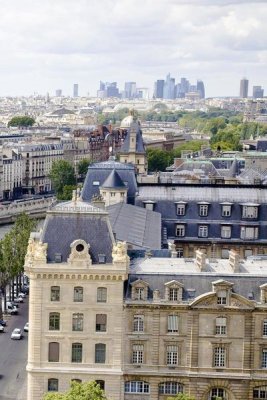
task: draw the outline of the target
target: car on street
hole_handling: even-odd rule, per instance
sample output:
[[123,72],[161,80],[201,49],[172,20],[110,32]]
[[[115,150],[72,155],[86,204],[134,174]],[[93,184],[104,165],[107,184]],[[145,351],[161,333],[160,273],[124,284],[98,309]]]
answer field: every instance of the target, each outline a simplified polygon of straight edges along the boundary
[[14,298],[14,302],[17,303],[23,303],[24,302],[23,297],[19,296],[18,296]]
[[11,335],[11,339],[20,340],[22,337],[22,333],[21,329],[17,328],[16,328],[12,331]]
[[4,326],[2,325],[0,325],[0,332],[4,332]]
[[0,325],[5,326],[7,325],[7,321],[0,319]]
[[12,305],[7,305],[6,309],[6,313],[12,315],[18,314],[18,310],[17,307],[13,307]]
[[29,322],[27,322],[24,327],[24,331],[27,332],[29,331]]
[[21,291],[18,295],[18,297],[20,297],[25,298],[26,296],[26,294],[22,292]]

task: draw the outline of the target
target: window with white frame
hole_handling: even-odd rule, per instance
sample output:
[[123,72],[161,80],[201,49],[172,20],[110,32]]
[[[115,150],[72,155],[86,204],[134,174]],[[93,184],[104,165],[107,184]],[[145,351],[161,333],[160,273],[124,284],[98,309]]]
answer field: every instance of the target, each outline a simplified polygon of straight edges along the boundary
[[103,287],[98,287],[97,290],[97,302],[107,302],[107,288]]
[[231,238],[231,226],[227,225],[222,225],[221,228],[221,238]]
[[168,345],[166,349],[166,361],[167,365],[177,365],[178,363],[178,346],[174,345]]
[[185,214],[185,204],[183,203],[177,203],[176,206],[177,215],[180,216],[184,216]]
[[249,218],[254,219],[258,217],[258,208],[257,206],[243,205],[242,208],[242,218]]
[[208,216],[208,207],[210,207],[206,204],[199,204],[199,215],[202,216]]
[[229,205],[222,205],[221,215],[224,217],[228,217],[231,216],[231,207],[233,206]]
[[198,230],[198,236],[201,237],[208,237],[208,226],[206,225],[199,225]]
[[129,381],[125,382],[125,393],[148,393],[150,392],[150,388],[149,383],[142,381]]
[[83,302],[83,287],[74,287],[74,297],[73,301],[76,302]]
[[227,394],[225,390],[226,389],[220,388],[212,388],[209,395],[209,400],[216,400],[218,399],[223,400],[227,400]]
[[175,382],[171,381],[169,382],[163,382],[159,384],[159,394],[173,395],[177,395],[179,393],[183,393],[183,385],[178,382]]
[[176,236],[180,237],[184,237],[185,235],[185,225],[183,224],[180,224],[176,225]]
[[226,333],[227,321],[225,317],[217,317],[216,320],[216,329],[215,331],[216,335],[226,335]]
[[183,258],[184,254],[183,248],[178,248],[176,249],[177,253],[177,258]]
[[180,289],[176,288],[169,288],[169,293],[168,300],[171,301],[177,301],[178,299],[178,290]]
[[227,301],[227,291],[225,290],[219,290],[217,293],[217,304],[222,305],[226,305]]
[[167,330],[169,333],[173,333],[178,332],[178,315],[176,315],[170,314],[172,315],[168,315],[168,323]]
[[222,347],[219,346],[214,348],[213,357],[214,355],[214,367],[225,367],[226,365],[226,349],[223,347]]
[[263,336],[267,337],[267,320],[266,318],[263,322]]
[[266,369],[267,367],[267,349],[263,349],[262,352],[262,362],[261,364],[262,368]]
[[136,332],[144,332],[144,316],[142,315],[134,315],[133,326],[133,331]]
[[249,240],[258,239],[258,227],[256,227],[242,226],[240,235],[241,239],[245,239]]
[[262,387],[257,387],[253,389],[253,400],[260,399],[260,400],[263,399],[267,399],[267,386],[260,386]]
[[74,313],[72,317],[72,330],[75,331],[83,331],[83,325],[84,315],[81,313]]
[[135,287],[135,299],[138,300],[145,300],[145,291],[144,287]]
[[140,344],[134,344],[132,348],[132,363],[135,364],[142,364],[144,361],[144,345]]

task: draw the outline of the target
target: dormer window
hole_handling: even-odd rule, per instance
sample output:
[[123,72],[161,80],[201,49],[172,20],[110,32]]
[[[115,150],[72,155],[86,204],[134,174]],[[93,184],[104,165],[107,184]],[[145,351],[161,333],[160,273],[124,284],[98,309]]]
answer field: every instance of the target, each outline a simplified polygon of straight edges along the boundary
[[182,298],[183,284],[180,283],[176,281],[172,281],[165,284],[165,298],[167,301],[178,302],[178,301],[182,301]]
[[202,203],[198,203],[199,211],[199,216],[208,216],[208,213],[209,203],[204,203],[204,202]]
[[186,203],[187,202],[179,201],[181,202],[177,202],[176,205],[176,214],[179,216],[183,216],[185,215]]
[[169,300],[172,301],[177,301],[178,299],[178,288],[170,288],[169,291]]
[[132,283],[132,300],[147,300],[148,296],[148,285],[146,282],[139,279],[139,280],[136,281]]
[[252,204],[246,204],[248,205],[243,204],[242,207],[242,218],[254,219],[258,218],[258,205]]
[[227,303],[227,294],[226,290],[219,290],[217,293],[217,304],[222,305],[226,305]]
[[221,203],[221,213],[222,217],[230,217],[231,215],[232,208],[232,204],[230,203]]
[[144,288],[142,287],[136,287],[135,290],[135,299],[138,300],[144,300]]

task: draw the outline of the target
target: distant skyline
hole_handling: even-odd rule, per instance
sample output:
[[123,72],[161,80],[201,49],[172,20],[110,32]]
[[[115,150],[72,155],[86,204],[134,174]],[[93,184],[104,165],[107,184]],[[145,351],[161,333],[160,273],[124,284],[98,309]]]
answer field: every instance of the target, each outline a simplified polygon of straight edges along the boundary
[[35,93],[55,95],[56,89],[62,89],[63,95],[72,95],[74,82],[79,85],[79,95],[96,95],[100,80],[107,81],[117,81],[119,89],[123,89],[125,81],[135,81],[138,87],[148,87],[152,96],[154,82],[158,79],[165,79],[168,72],[179,81],[181,77],[186,77],[191,81],[204,80],[207,97],[224,96],[239,96],[240,79],[246,76],[249,81],[249,96],[252,96],[252,86],[261,85],[267,92],[267,24],[267,0],[261,0],[89,0],[11,0],[0,0],[1,13],[0,26],[0,49],[1,53],[0,72],[0,96],[13,95],[30,95]]

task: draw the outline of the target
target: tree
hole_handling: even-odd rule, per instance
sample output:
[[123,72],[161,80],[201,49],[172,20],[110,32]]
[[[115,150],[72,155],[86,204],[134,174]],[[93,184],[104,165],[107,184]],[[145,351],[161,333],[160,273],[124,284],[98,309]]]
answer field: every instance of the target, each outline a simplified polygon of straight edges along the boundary
[[149,149],[147,150],[148,170],[151,171],[163,171],[171,164],[172,158],[172,154],[169,152],[163,150],[157,149]]
[[91,382],[77,383],[79,382],[71,381],[71,387],[69,391],[64,393],[49,393],[44,396],[43,400],[107,400],[104,392],[97,383],[93,381]]
[[174,397],[168,397],[167,400],[195,400],[195,397],[193,397],[184,393],[180,393],[178,394]]
[[8,123],[8,127],[12,126],[15,127],[28,127],[34,125],[35,121],[35,119],[31,117],[27,116],[14,116]]
[[85,159],[80,160],[78,164],[78,174],[83,177],[85,177],[87,173],[88,169],[88,165],[89,166],[91,162],[90,160],[85,158]]
[[72,198],[73,191],[77,189],[77,186],[75,185],[65,185],[63,188],[62,193],[59,193],[57,197],[59,201],[60,200],[71,200]]
[[75,185],[76,183],[75,175],[73,166],[67,161],[65,160],[58,160],[53,163],[49,176],[52,182],[52,185],[55,191],[58,198],[63,195],[63,192],[64,186]]

